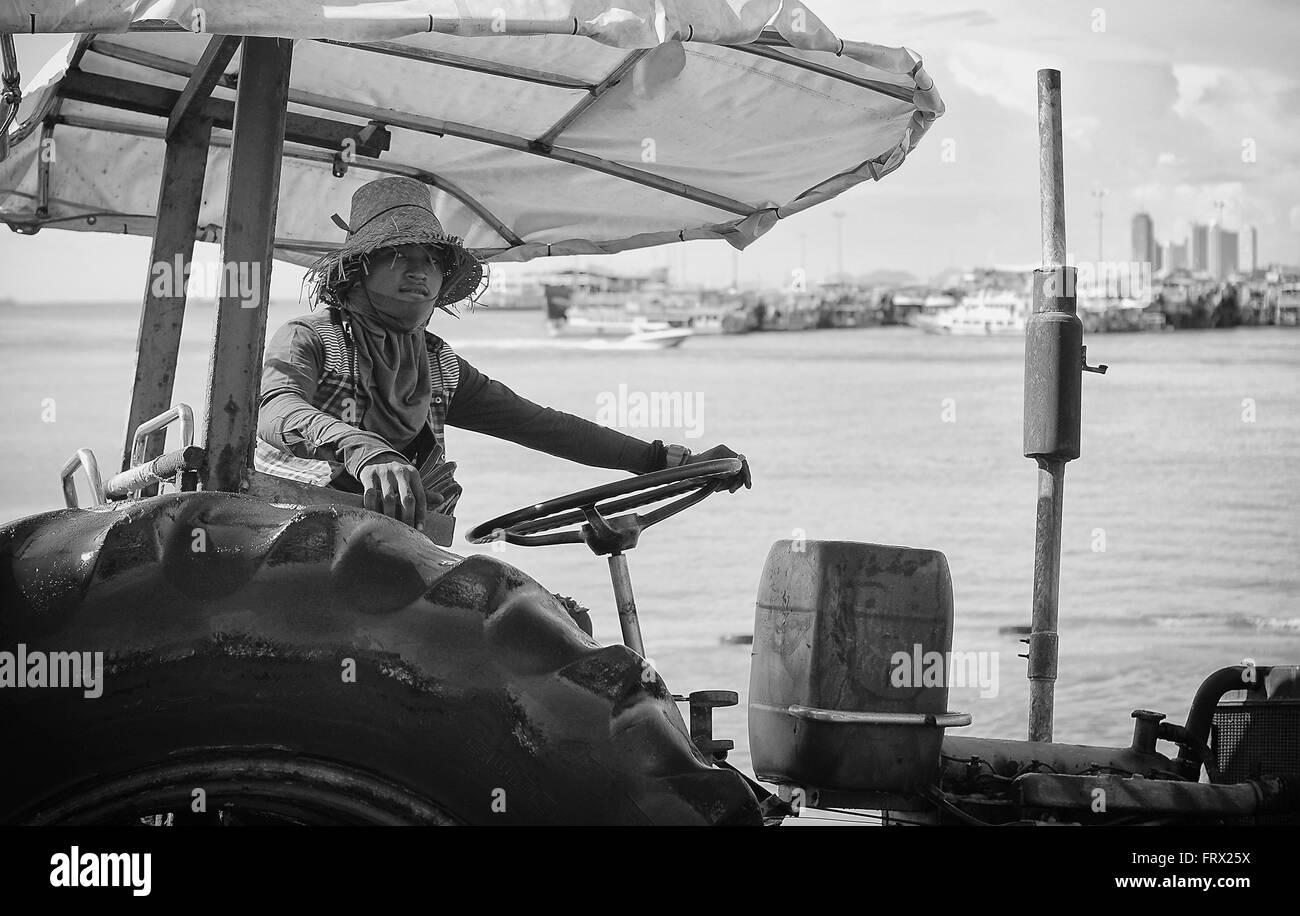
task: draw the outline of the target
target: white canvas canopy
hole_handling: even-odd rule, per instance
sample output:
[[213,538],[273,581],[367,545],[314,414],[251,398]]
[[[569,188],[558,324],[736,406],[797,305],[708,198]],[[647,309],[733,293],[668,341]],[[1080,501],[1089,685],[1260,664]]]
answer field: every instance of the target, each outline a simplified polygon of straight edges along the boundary
[[[741,249],[783,218],[897,169],[944,107],[914,52],[839,39],[804,4],[779,0],[403,0],[396,2],[207,0],[198,4],[176,0],[0,0],[0,33],[81,32],[26,88],[0,166],[0,219],[23,232],[43,227],[149,235],[154,229],[167,121],[149,106],[181,94],[214,35],[295,38],[288,112],[361,132],[371,123],[387,129],[388,149],[350,149],[343,178],[332,174],[341,152],[289,139],[284,148],[275,255],[302,264],[343,240],[330,215],[347,213],[351,194],[362,183],[385,174],[413,175],[435,187],[435,208],[447,229],[485,257],[511,262],[549,255],[608,253],[690,239],[724,238]],[[221,240],[231,132],[218,124],[212,139],[196,238]],[[233,104],[241,63],[236,52],[211,96],[215,103]]]

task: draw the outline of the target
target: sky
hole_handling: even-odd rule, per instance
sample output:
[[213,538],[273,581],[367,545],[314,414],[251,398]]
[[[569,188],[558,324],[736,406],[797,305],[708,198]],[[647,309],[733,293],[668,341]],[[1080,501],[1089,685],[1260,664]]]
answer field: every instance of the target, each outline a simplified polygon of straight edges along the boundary
[[[1035,264],[1040,254],[1039,231],[1035,73],[1042,66],[1062,70],[1068,247],[1075,259],[1130,260],[1130,220],[1138,210],[1151,213],[1159,242],[1186,240],[1189,224],[1217,219],[1221,201],[1224,227],[1257,226],[1260,263],[1300,263],[1300,59],[1294,45],[1300,30],[1300,0],[1135,0],[1110,5],[1090,0],[905,0],[808,0],[808,5],[840,37],[913,49],[934,79],[948,108],[904,165],[879,183],[865,182],[829,204],[787,218],[740,255],[737,265],[724,242],[696,242],[581,261],[582,266],[636,274],[662,265],[690,284],[729,286],[734,265],[744,283],[782,284],[804,258],[810,279],[823,280],[836,270],[839,248],[834,212],[842,210],[844,268],[852,275],[899,269],[924,279],[956,267]],[[33,238],[0,231],[0,294],[23,302],[137,299],[146,278],[148,239],[46,229]],[[24,82],[67,40],[66,36],[14,36]],[[301,270],[277,263],[270,292],[277,298],[299,296]],[[575,266],[575,258],[528,264],[528,268]],[[36,263],[75,265],[75,269],[36,271],[24,268]],[[215,245],[199,245],[199,261],[218,259]]]

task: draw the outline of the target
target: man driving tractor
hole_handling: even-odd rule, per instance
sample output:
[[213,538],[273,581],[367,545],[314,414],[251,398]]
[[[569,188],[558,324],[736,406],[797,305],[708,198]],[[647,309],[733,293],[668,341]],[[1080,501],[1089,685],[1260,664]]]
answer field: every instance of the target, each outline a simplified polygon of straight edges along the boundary
[[[486,266],[455,237],[446,234],[433,211],[429,187],[409,177],[388,177],[366,183],[353,194],[349,221],[333,220],[348,232],[345,243],[316,262],[307,274],[313,299],[327,309],[289,321],[273,335],[266,348],[255,458],[257,470],[301,482],[364,494],[365,507],[421,528],[430,510],[451,516],[462,490],[445,455],[444,425],[477,431],[593,467],[619,469],[635,474],[720,458],[742,458],[723,444],[695,456],[683,446],[643,441],[558,410],[541,407],[478,371],[425,327],[435,312],[481,294]],[[746,462],[728,489],[752,485]]]

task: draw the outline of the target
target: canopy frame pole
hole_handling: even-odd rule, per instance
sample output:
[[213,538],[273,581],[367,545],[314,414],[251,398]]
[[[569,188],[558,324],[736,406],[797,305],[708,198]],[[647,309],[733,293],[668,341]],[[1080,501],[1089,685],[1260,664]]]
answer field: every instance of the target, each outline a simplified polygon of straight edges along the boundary
[[638,49],[631,52],[596,85],[590,88],[587,94],[574,105],[538,138],[537,142],[544,147],[553,146],[556,140],[580,117],[590,109],[611,89],[616,86],[633,70],[640,60],[650,53],[650,49]]
[[222,255],[222,290],[215,316],[212,354],[208,376],[205,444],[209,458],[203,488],[238,493],[246,483],[254,449],[283,145],[284,141],[293,43],[289,39],[250,37],[244,39],[225,209]]
[[1026,330],[1024,429],[1024,454],[1038,463],[1038,491],[1036,509],[1032,622],[1027,656],[1030,691],[1028,738],[1032,741],[1052,741],[1054,721],[1054,688],[1057,677],[1060,562],[1065,464],[1079,455],[1081,382],[1083,367],[1082,326],[1077,314],[1074,269],[1066,266],[1061,87],[1059,70],[1038,70],[1039,153],[1043,268],[1034,272],[1033,307]]
[[[126,426],[121,471],[131,467],[134,431],[142,424],[170,408],[187,298],[186,281],[190,274],[205,179],[212,121],[197,115],[184,119],[168,138],[156,210],[157,215],[136,346],[136,367]],[[150,434],[143,447],[143,461],[149,462],[163,454],[166,430]],[[143,495],[154,495],[156,488],[150,487]]]
[[[290,101],[297,104],[438,137],[451,136],[538,156],[614,177],[743,217],[749,217],[763,209],[702,188],[573,149],[544,145],[536,140],[514,134],[416,115],[405,114],[378,106],[344,100],[305,90],[293,90]],[[112,93],[159,96],[168,91],[115,78],[92,76],[77,78],[75,74],[66,78],[76,92],[69,92],[70,98],[139,111],[146,101],[125,99],[115,105],[107,96]],[[98,53],[179,75],[190,73],[187,64],[150,53],[108,45]],[[322,144],[314,141],[324,133],[317,128],[316,137],[291,135],[290,139],[336,150],[343,135],[336,136]],[[341,126],[320,118],[294,114],[292,122],[306,127]]]
[[240,45],[241,39],[235,36],[214,36],[210,41],[194,70],[186,86],[168,118],[166,132],[169,137],[185,119],[201,109],[224,74],[224,70]]
[[[156,208],[156,222],[136,344],[136,367],[127,419],[121,471],[131,468],[134,432],[140,425],[170,409],[187,297],[186,285],[190,272],[206,174],[213,122],[201,109],[240,43],[240,38],[219,35],[211,39],[179,102],[171,114],[166,132],[166,149]],[[163,454],[166,432],[162,430],[149,435],[143,446],[142,461],[146,463]],[[155,495],[156,485],[144,489],[141,495]]]

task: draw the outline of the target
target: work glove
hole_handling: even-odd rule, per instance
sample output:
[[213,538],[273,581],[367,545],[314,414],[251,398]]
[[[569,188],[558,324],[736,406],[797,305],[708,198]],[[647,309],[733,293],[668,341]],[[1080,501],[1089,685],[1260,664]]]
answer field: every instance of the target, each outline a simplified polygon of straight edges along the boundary
[[[678,466],[721,459],[734,458],[740,459],[742,463],[741,469],[727,486],[729,492],[734,493],[743,486],[747,488],[752,488],[752,480],[747,458],[724,445],[718,445],[704,452],[694,454],[679,446],[669,448],[668,466]],[[674,462],[674,454],[679,450],[685,453],[684,459]]]

